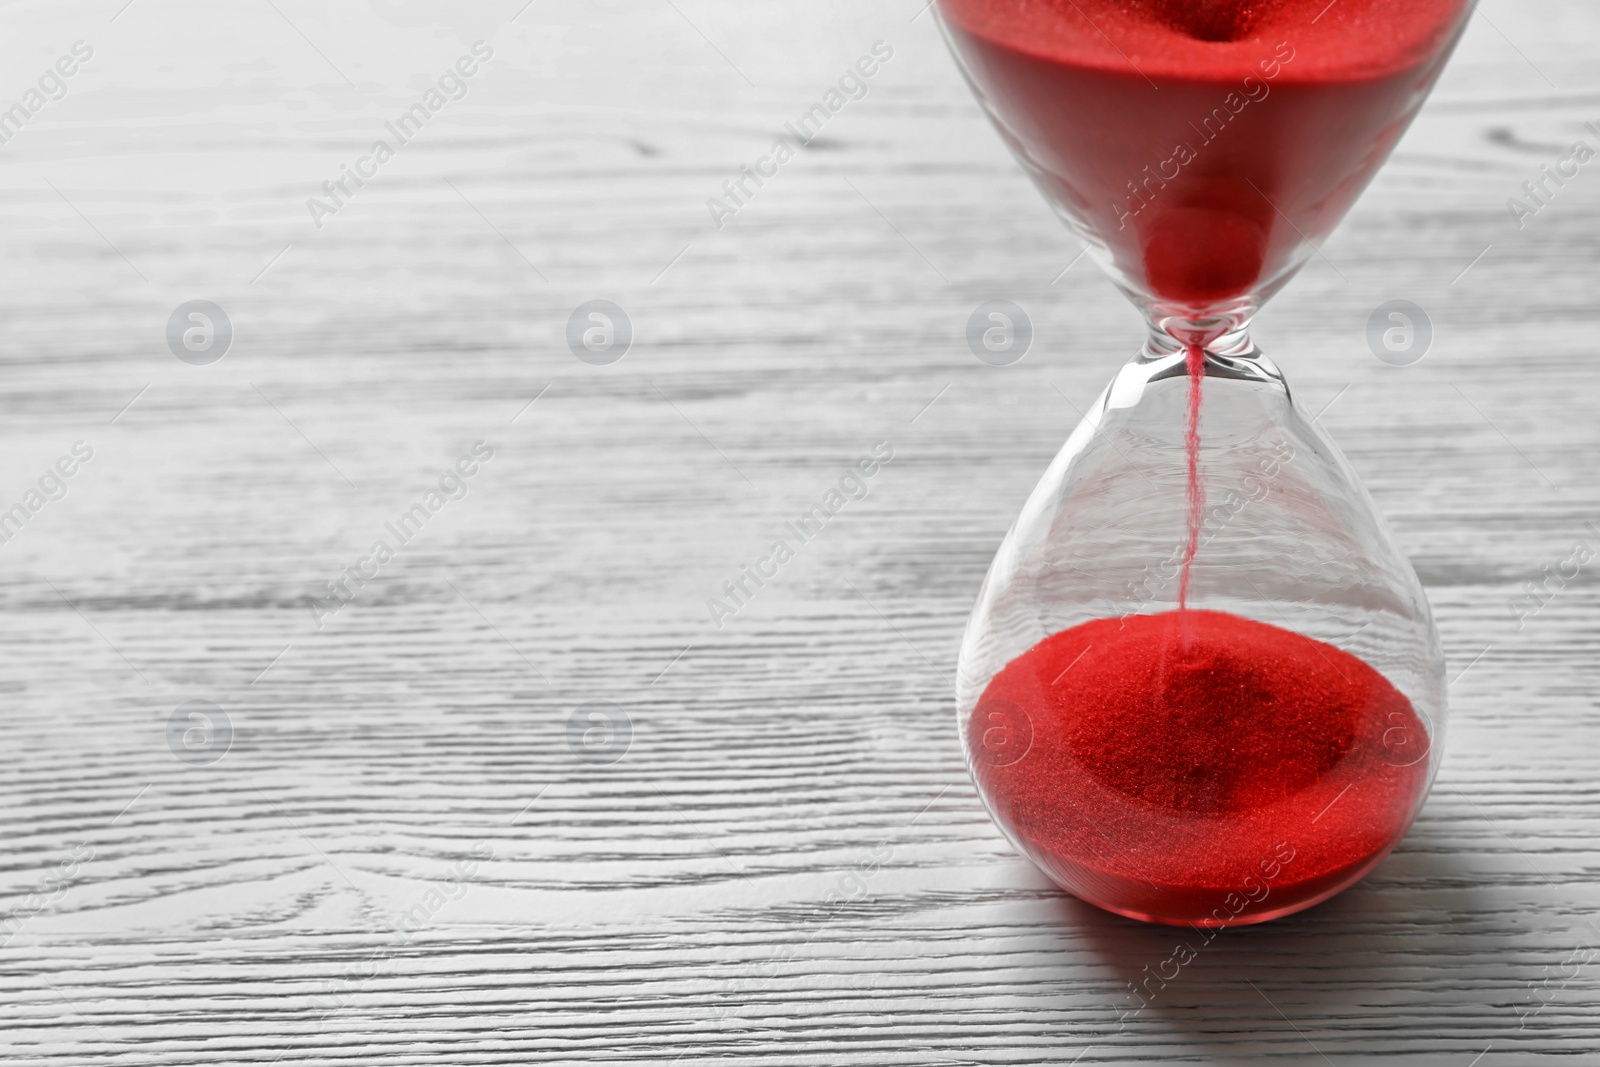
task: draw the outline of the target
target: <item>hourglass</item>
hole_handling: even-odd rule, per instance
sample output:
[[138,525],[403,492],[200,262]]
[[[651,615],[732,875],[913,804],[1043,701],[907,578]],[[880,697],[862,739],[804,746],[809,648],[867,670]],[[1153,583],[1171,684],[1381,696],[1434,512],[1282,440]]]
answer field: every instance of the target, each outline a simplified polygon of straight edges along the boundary
[[1212,927],[1264,921],[1314,905],[1361,879],[1402,839],[1422,804],[1438,764],[1446,704],[1443,656],[1421,584],[1337,448],[1294,404],[1282,374],[1249,339],[1250,318],[1304,264],[1344,214],[1414,117],[1466,23],[1467,0],[938,0],[944,33],[978,99],[1031,178],[1149,321],[1145,347],[1116,376],[1054,460],[999,549],[966,630],[957,674],[958,719],[971,773],[993,820],[1058,885],[1096,906],[1141,920]]

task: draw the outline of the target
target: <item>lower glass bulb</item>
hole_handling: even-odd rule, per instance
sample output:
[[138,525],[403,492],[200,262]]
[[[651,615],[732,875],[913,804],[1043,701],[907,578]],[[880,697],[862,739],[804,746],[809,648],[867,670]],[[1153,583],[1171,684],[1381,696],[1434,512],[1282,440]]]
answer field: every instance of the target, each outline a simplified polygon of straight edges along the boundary
[[[1015,846],[1064,889],[1107,910],[1147,921],[1215,927],[1264,921],[1314,905],[1361,879],[1400,841],[1420,809],[1438,763],[1446,704],[1443,656],[1421,584],[1337,448],[1294,404],[1280,372],[1240,335],[1190,357],[1152,345],[1124,367],[1059,453],[1002,543],[966,630],[958,670],[958,716],[969,768],[991,815]],[[1184,438],[1191,389],[1203,388],[1197,451]],[[1198,455],[1197,479],[1189,479],[1190,455]]]

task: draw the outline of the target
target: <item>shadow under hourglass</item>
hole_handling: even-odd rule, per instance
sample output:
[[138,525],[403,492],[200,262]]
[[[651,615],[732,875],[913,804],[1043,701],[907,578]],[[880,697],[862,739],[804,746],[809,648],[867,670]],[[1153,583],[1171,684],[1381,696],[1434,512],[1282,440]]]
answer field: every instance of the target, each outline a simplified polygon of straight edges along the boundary
[[1505,1011],[1488,1020],[1489,1005],[1465,1002],[1460,985],[1438,980],[1464,960],[1492,960],[1507,949],[1505,929],[1459,918],[1492,911],[1469,869],[1470,857],[1428,848],[1425,815],[1412,838],[1362,882],[1321,905],[1272,922],[1216,930],[1147,924],[1110,914],[1063,893],[1058,900],[1059,920],[1109,970],[1118,1015],[1097,1040],[1106,1049],[1124,1047],[1200,1063],[1280,1062],[1291,1056],[1336,1063],[1339,1055],[1405,1055],[1407,1064],[1447,1064],[1463,1067],[1489,1040],[1464,1021],[1474,1016],[1503,1029]]

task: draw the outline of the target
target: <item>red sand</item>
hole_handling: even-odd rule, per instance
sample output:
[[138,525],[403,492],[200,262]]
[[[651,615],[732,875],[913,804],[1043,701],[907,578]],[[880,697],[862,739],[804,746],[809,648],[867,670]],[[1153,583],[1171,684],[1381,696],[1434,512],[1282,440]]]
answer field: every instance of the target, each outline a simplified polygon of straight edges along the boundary
[[955,48],[969,75],[1046,191],[1107,241],[1119,270],[1136,286],[1195,313],[1219,307],[1256,289],[1269,291],[1288,277],[1304,240],[1319,241],[1339,221],[1408,125],[1460,32],[1467,0],[1198,0],[938,0]]
[[[1275,627],[1217,611],[1175,613],[1092,621],[1049,637],[1008,664],[990,683],[973,711],[968,736],[974,773],[991,809],[1027,853],[1067,889],[1105,908],[1156,921],[1214,926],[1262,920],[1320,899],[1363,875],[1405,834],[1427,782],[1426,739],[1428,734],[1406,697],[1364,661],[1333,646]],[[1006,722],[1013,745],[997,759],[991,730]]]
[[1199,467],[1201,444],[1199,432],[1203,390],[1205,358],[1204,348],[1195,344],[1188,344],[1184,353],[1187,382],[1185,440],[1186,462],[1186,542],[1181,564],[1179,595],[1179,612],[1187,610],[1192,578],[1192,566],[1198,551],[1200,534],[1204,523],[1205,495]]

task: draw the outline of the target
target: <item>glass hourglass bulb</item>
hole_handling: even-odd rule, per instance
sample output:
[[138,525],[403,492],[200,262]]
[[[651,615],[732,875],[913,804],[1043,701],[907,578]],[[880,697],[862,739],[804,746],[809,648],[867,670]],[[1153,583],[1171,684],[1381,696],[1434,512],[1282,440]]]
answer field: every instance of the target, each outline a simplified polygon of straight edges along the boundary
[[1064,888],[1109,910],[1147,920],[1217,925],[1268,919],[1316,903],[1363,877],[1402,837],[1419,809],[1437,764],[1445,710],[1444,661],[1418,579],[1335,446],[1294,404],[1279,372],[1257,350],[1207,351],[1201,429],[1204,496],[1191,523],[1185,417],[1190,393],[1186,354],[1149,347],[1119,373],[1050,466],[997,553],[966,631],[957,673],[959,723],[971,770],[992,816],[1019,849]]
[[1421,807],[1438,764],[1446,701],[1443,657],[1421,584],[1335,445],[1296,408],[1281,374],[1248,337],[1251,315],[1300,268],[1360,192],[1419,109],[1463,27],[1467,0],[1076,0],[939,0],[941,25],[976,95],[1033,180],[1148,319],[1150,336],[1066,442],[999,549],[968,625],[957,671],[958,722],[971,773],[993,818],[1014,844],[1062,887],[1103,908],[1143,920],[1217,927],[1263,921],[1313,905],[1361,879],[1400,841]]

